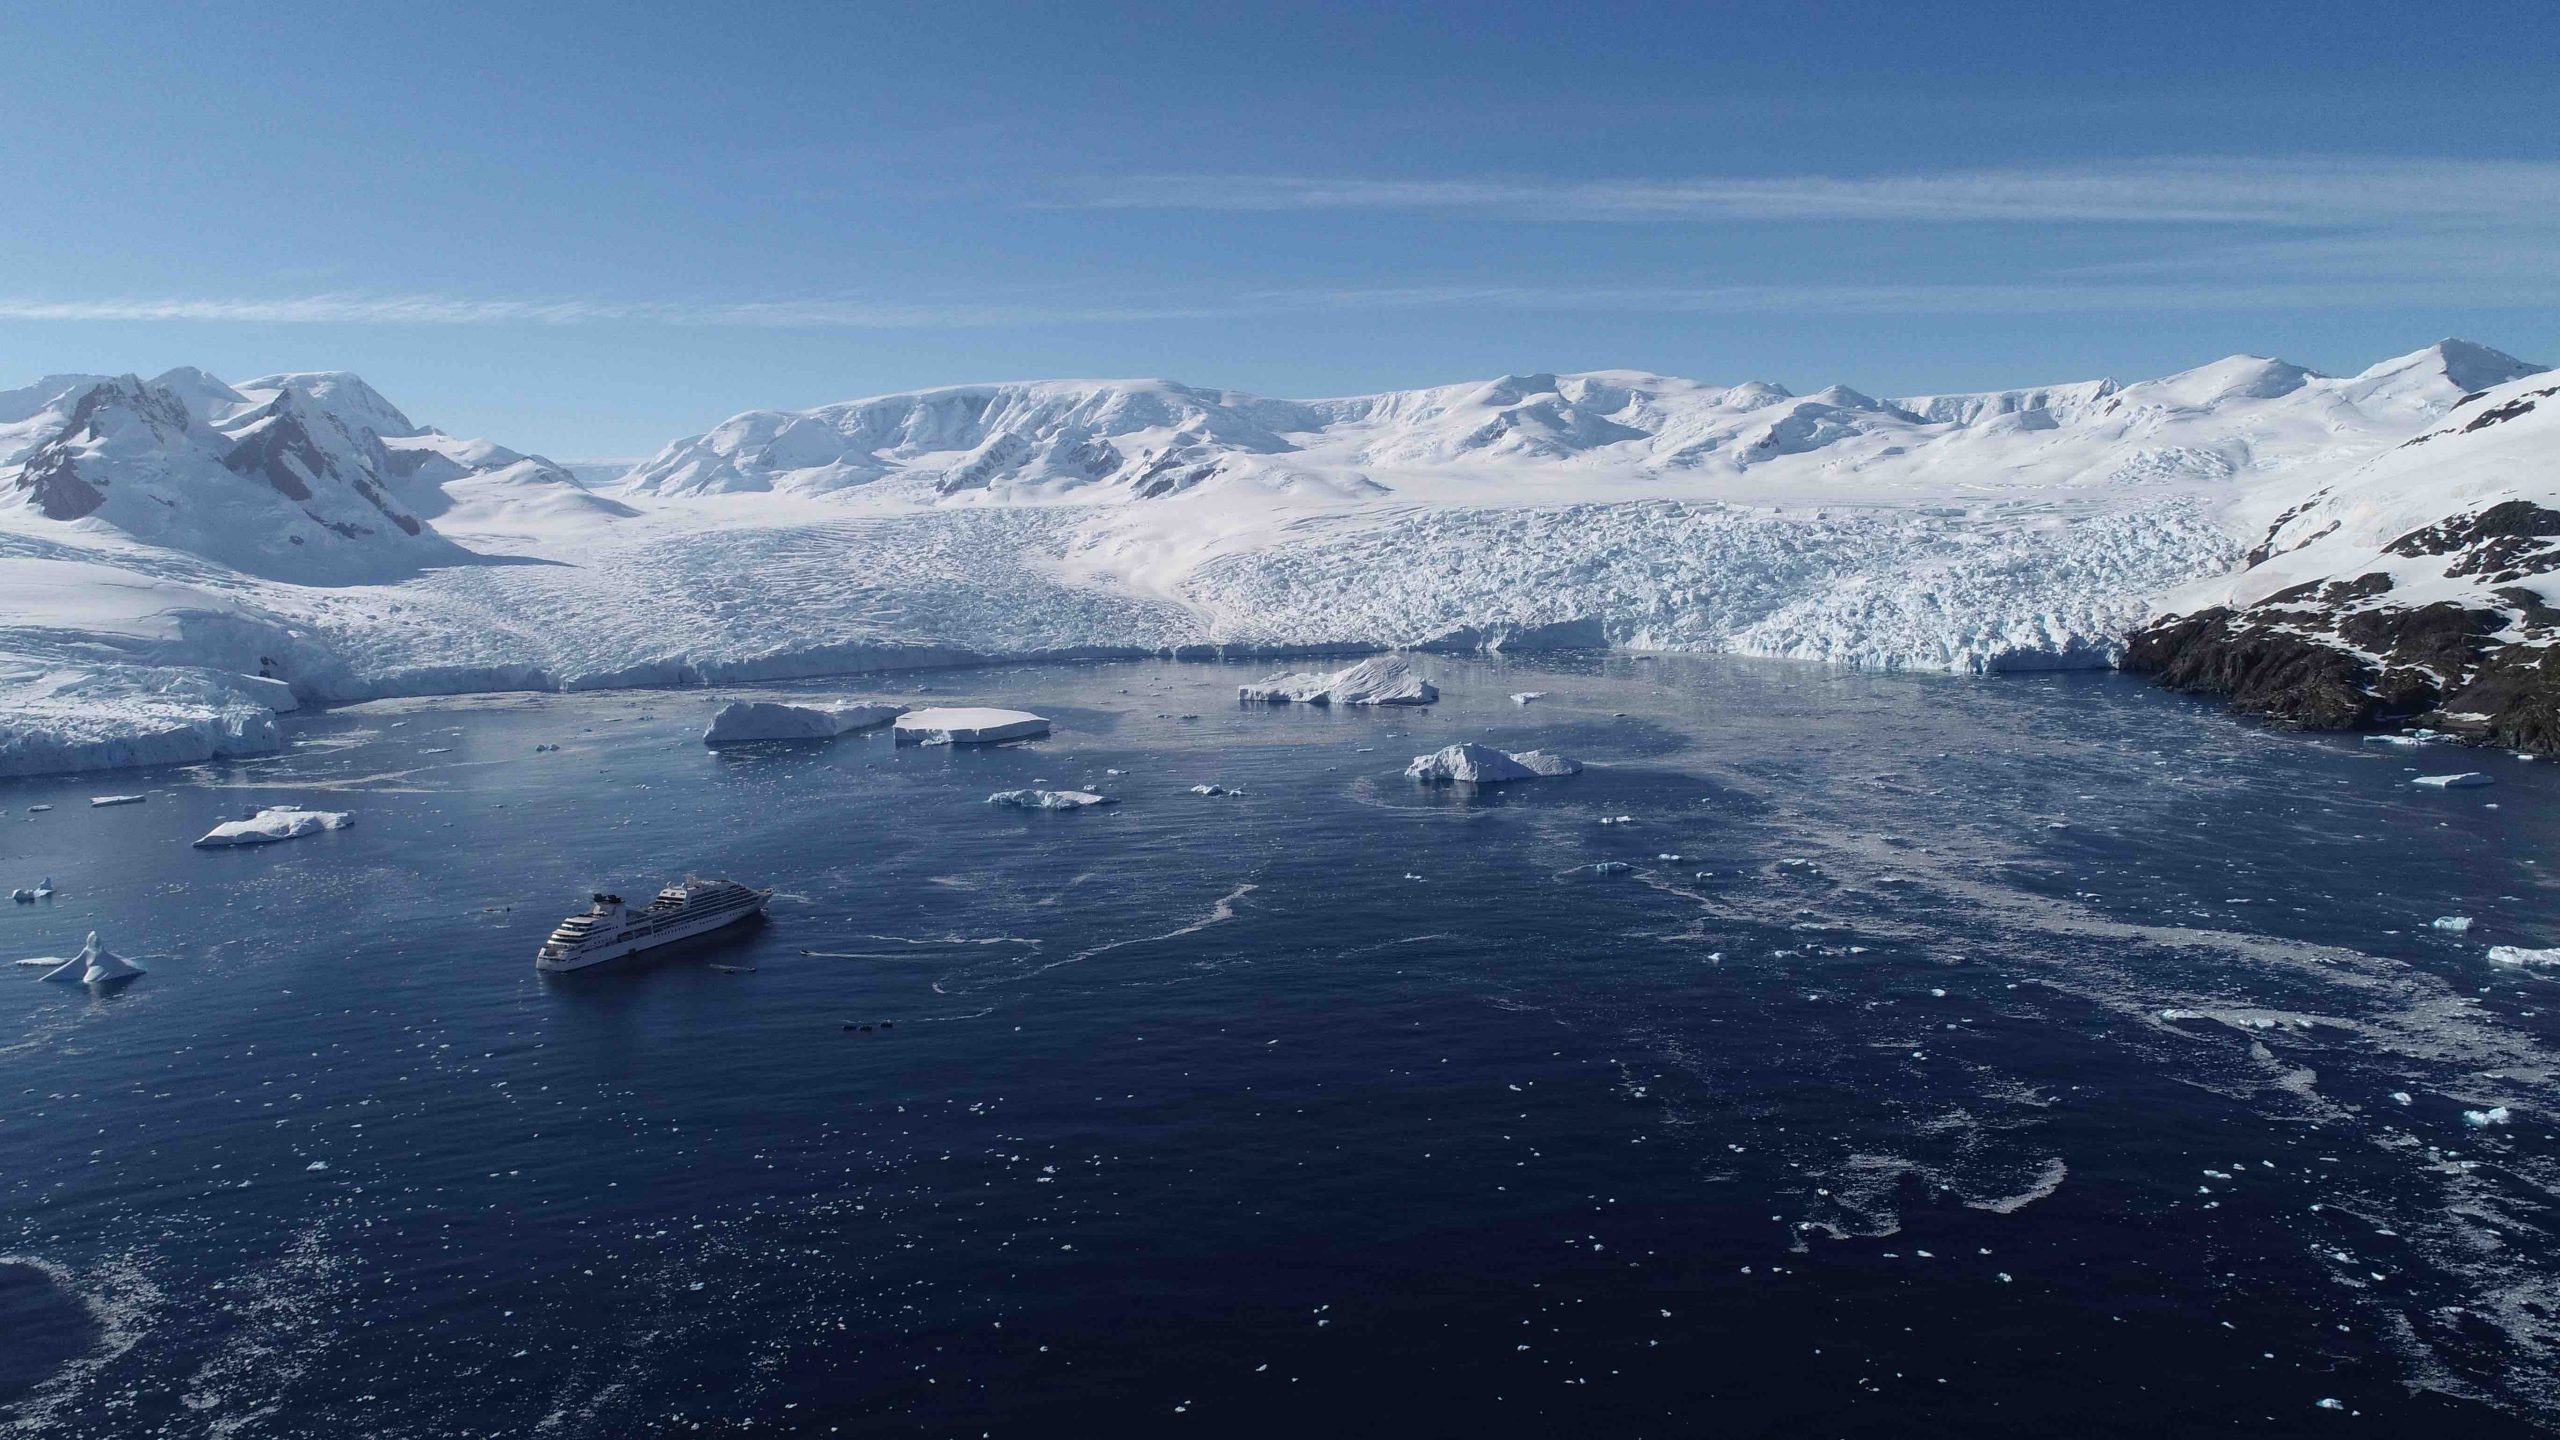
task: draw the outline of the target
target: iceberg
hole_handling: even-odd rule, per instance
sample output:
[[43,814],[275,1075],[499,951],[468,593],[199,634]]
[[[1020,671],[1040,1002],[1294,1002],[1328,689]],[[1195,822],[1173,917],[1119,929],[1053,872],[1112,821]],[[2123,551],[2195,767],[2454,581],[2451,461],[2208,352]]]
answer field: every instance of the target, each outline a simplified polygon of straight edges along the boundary
[[2493,946],[2486,952],[2490,963],[2529,969],[2560,969],[2560,948],[2541,949],[2513,946]]
[[1515,705],[1524,707],[1545,696],[1545,692],[1528,691],[1514,693],[1509,697]]
[[1512,753],[1472,742],[1460,742],[1430,755],[1416,756],[1405,772],[1407,778],[1420,781],[1474,784],[1497,784],[1526,779],[1568,776],[1579,772],[1581,765],[1575,760],[1540,750]]
[[108,795],[93,797],[90,801],[92,808],[117,806],[144,803],[149,798],[145,795]]
[[96,985],[128,981],[145,973],[141,967],[103,948],[95,931],[88,933],[82,952],[40,977],[44,980],[76,979],[85,984]]
[[712,719],[702,738],[706,746],[765,741],[791,741],[825,739],[890,723],[902,712],[903,706],[851,703],[808,705],[755,701],[737,701],[724,706]]
[[987,743],[1048,735],[1052,723],[1046,718],[1024,711],[983,707],[947,707],[910,711],[895,718],[895,734],[899,743],[926,744]]
[[326,831],[342,829],[352,824],[352,815],[342,812],[312,811],[286,805],[264,808],[251,818],[221,823],[193,843],[198,848],[217,848],[272,843]]
[[1332,673],[1306,672],[1279,675],[1258,683],[1238,686],[1238,698],[1241,703],[1348,705],[1429,705],[1439,699],[1437,687],[1415,675],[1403,657],[1385,654]]
[[996,792],[990,795],[985,803],[1031,810],[1076,810],[1118,803],[1114,799],[1091,792],[1022,789]]
[[2434,929],[2456,933],[2468,932],[2473,923],[2472,917],[2464,916],[2445,916],[2434,919],[2430,924]]
[[1189,793],[1202,796],[1230,796],[1239,795],[1243,792],[1215,783],[1202,783],[1191,786]]
[[2453,774],[2415,777],[2411,783],[2423,787],[2443,789],[2458,788],[2473,788],[2492,784],[2492,776],[2478,772],[2462,772]]
[[2465,1123],[2476,1128],[2508,1125],[2511,1117],[2508,1107],[2501,1105],[2482,1110],[2476,1109],[2467,1109],[2462,1113]]

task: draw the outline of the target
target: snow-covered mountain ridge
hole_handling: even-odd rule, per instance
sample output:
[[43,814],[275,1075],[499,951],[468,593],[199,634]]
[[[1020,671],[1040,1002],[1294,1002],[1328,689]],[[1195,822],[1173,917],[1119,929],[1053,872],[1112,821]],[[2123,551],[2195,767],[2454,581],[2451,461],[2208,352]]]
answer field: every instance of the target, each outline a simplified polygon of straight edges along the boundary
[[1817,483],[1846,493],[1907,493],[1967,476],[1974,485],[2022,484],[2045,490],[2136,484],[2209,483],[2382,446],[2471,392],[2540,368],[2468,342],[2449,340],[2349,377],[2326,377],[2279,360],[2241,355],[2162,379],[2122,386],[2111,380],[2013,391],[1878,400],[1837,385],[1804,397],[1764,381],[1722,386],[1635,371],[1505,376],[1493,381],[1325,401],[1276,400],[1155,380],[1016,383],[907,392],[799,411],[751,411],[664,449],[626,477],[632,492],[665,497],[767,492],[818,496],[878,486],[911,497],[1162,499],[1211,485],[1350,499],[1403,493],[1440,502],[1514,499],[1518,490],[1595,483],[1672,497],[1747,480],[1756,489]]
[[1719,651],[1958,672],[2110,664],[2165,591],[2234,569],[2277,516],[2441,420],[2470,392],[2538,368],[2451,340],[2344,378],[2245,355],[2156,380],[1879,400],[1839,386],[1802,396],[1763,382],[1723,385],[1624,371],[1528,376],[1337,400],[1276,400],[1162,382],[1034,382],[909,392],[799,412],[753,411],[660,451],[607,498],[548,460],[422,428],[352,375],[279,375],[234,386],[186,369],[155,378],[66,376],[0,395],[0,772],[187,760],[272,747],[276,708],[421,692],[764,680],[999,657],[1599,646]]

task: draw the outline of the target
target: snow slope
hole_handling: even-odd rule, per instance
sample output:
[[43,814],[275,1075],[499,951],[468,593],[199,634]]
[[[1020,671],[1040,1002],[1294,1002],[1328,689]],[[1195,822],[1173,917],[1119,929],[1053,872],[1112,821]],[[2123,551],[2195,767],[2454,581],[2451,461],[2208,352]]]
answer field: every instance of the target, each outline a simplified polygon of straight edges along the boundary
[[2233,569],[2274,517],[2447,415],[2466,392],[2537,368],[2451,340],[2342,378],[2245,355],[2152,381],[1889,399],[1618,372],[1536,375],[1346,399],[1282,401],[1161,382],[1052,382],[943,388],[794,412],[754,411],[663,449],[608,498],[548,460],[422,428],[352,375],[279,375],[233,386],[187,369],[156,378],[53,377],[0,400],[0,771],[196,759],[274,744],[263,694],[320,702],[460,690],[748,682],[1009,656],[1585,646],[1711,650],[1959,672],[2108,664],[2164,591]]
[[2230,695],[2245,708],[2291,722],[2326,727],[2416,717],[2534,749],[2560,748],[2560,374],[2505,382],[2474,394],[2400,444],[2302,494],[2261,498],[2254,511],[2284,498],[2240,572],[2196,582],[2165,597],[2166,618],[2143,634],[2136,664],[2184,688]]

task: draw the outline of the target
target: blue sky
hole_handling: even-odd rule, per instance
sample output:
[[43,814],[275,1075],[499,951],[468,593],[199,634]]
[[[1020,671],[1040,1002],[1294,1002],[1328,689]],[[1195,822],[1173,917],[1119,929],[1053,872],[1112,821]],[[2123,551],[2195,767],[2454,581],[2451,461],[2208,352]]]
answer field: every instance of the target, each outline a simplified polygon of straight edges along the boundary
[[136,3],[55,13],[40,42],[1,47],[0,387],[55,371],[356,369],[423,421],[572,459],[640,454],[752,405],[800,406],[912,386],[1022,377],[1155,375],[1284,395],[1340,394],[1524,371],[1619,367],[1891,394],[2166,372],[2242,349],[2348,370],[2449,333],[2560,360],[2560,51],[2542,25],[2339,0],[2328,4],[1537,6],[896,6],[221,7]]

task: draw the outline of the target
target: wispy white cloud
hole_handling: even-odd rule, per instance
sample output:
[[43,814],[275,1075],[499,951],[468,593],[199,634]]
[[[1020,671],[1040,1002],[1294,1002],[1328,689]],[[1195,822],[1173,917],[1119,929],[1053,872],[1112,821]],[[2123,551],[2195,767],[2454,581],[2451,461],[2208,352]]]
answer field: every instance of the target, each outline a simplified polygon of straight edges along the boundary
[[1982,169],[1860,176],[1803,175],[1585,180],[1493,177],[1401,178],[1188,174],[1101,177],[1076,182],[1031,202],[1055,208],[1241,211],[1368,211],[1459,212],[1540,220],[1619,221],[1808,221],[1938,223],[2189,223],[2296,226],[2540,223],[2560,207],[2560,163],[2532,161],[2333,157],[2176,157],[2067,168]]

